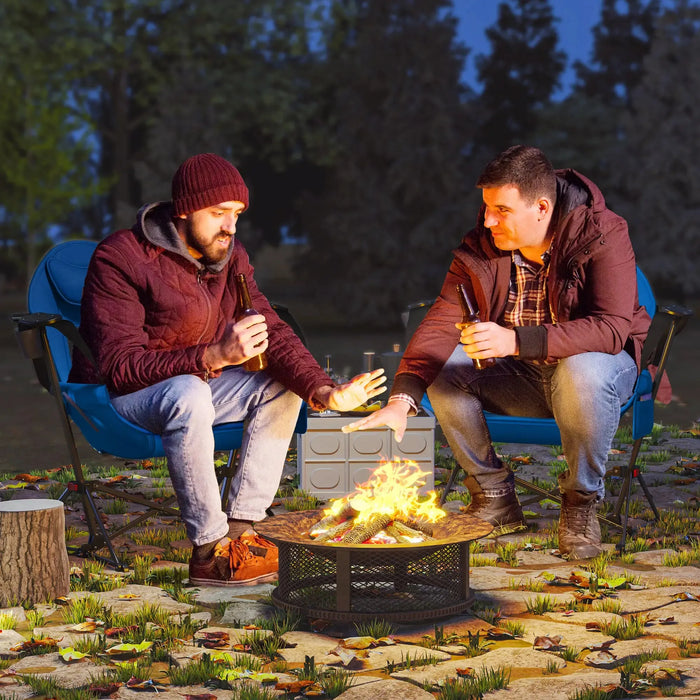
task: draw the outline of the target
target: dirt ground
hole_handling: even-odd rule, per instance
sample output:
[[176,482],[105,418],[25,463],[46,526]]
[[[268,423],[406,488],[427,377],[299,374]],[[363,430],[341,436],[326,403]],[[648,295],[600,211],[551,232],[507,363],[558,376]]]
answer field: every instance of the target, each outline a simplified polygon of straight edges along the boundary
[[[63,437],[54,401],[36,381],[31,362],[23,357],[14,337],[10,313],[24,311],[26,307],[23,294],[6,294],[0,296],[0,409],[2,417],[0,448],[0,472],[19,472],[57,467],[69,463],[69,456]],[[346,331],[317,322],[311,306],[296,302],[298,310],[289,304],[303,328],[311,352],[322,363],[325,354],[332,354],[334,369],[349,374],[361,371],[363,351],[372,350],[379,355],[390,350],[394,342],[403,344],[404,338],[400,326],[389,327],[384,331]],[[667,406],[657,404],[656,422],[688,428],[700,420],[700,375],[698,371],[700,339],[699,303],[695,309],[695,315],[686,328],[677,338],[672,351],[669,374],[674,390],[674,400]],[[100,455],[92,450],[76,429],[79,452],[83,463],[89,465],[110,465],[116,463],[113,457]]]

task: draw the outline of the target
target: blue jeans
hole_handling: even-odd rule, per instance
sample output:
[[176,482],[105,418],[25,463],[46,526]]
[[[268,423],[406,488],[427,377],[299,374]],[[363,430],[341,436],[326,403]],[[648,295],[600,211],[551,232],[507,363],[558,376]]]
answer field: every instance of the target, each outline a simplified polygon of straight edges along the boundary
[[483,410],[505,415],[554,418],[560,431],[563,451],[569,469],[558,478],[561,491],[577,491],[604,496],[604,479],[608,454],[619,423],[621,405],[631,396],[637,376],[635,361],[624,350],[616,355],[594,352],[587,352],[567,357],[552,365],[538,365],[511,357],[502,358],[493,366],[478,371],[459,344],[427,392],[439,423],[460,466],[483,489],[498,488],[509,474],[494,452]]
[[[193,375],[179,375],[127,395],[111,397],[116,411],[127,419],[161,436],[172,483],[189,538],[196,546],[216,541],[228,534],[227,518],[256,521],[263,519],[279,485],[286,455],[298,416],[301,399],[263,372],[248,372],[240,368],[227,368],[221,375],[206,382]],[[212,428],[216,424],[246,420],[240,454],[239,467],[232,484],[227,514],[222,511],[220,495],[214,467],[214,440]]]

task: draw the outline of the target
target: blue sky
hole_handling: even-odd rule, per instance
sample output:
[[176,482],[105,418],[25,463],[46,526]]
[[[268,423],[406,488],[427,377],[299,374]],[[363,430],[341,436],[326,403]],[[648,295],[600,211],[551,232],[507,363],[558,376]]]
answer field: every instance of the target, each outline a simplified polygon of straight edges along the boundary
[[[591,52],[593,38],[591,29],[599,20],[603,0],[549,0],[554,14],[560,21],[555,25],[560,38],[558,47],[567,54],[567,68],[562,77],[562,89],[553,96],[558,99],[568,93],[575,76],[571,67],[574,60],[589,61]],[[458,38],[471,50],[466,60],[464,76],[466,82],[475,89],[479,87],[476,81],[475,56],[490,53],[490,44],[485,34],[486,29],[494,24],[497,19],[499,0],[453,0],[454,12],[459,21]]]

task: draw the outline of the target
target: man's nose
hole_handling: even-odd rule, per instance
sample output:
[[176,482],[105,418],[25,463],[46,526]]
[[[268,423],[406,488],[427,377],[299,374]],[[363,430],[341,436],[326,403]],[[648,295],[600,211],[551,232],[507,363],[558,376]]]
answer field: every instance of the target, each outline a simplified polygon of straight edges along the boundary
[[237,217],[233,216],[228,216],[224,222],[223,229],[227,232],[233,234],[236,232]]
[[497,217],[487,211],[484,217],[484,226],[487,228],[493,228],[497,223]]

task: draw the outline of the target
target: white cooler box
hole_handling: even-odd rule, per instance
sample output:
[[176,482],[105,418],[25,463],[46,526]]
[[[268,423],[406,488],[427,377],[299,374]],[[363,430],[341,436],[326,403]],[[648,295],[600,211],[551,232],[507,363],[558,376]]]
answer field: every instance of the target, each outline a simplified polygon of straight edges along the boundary
[[396,442],[390,428],[354,432],[346,434],[341,431],[342,426],[360,419],[362,415],[350,415],[309,413],[307,432],[298,437],[298,455],[297,468],[300,475],[300,487],[312,494],[325,499],[342,497],[355,490],[355,485],[367,481],[381,461],[398,459],[415,461],[425,473],[425,486],[420,489],[422,493],[432,490],[434,486],[434,440],[435,418],[421,409],[418,415],[408,418],[407,430],[400,444]]

